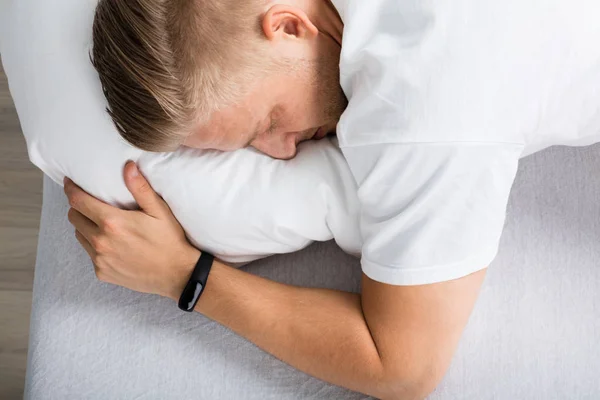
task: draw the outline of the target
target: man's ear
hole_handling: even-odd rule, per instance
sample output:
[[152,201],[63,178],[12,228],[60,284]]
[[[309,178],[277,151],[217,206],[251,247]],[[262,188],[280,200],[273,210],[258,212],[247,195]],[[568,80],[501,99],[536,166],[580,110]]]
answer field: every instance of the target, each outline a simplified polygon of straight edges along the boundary
[[267,39],[272,40],[284,37],[294,37],[300,39],[311,39],[317,36],[319,32],[317,28],[308,17],[304,11],[296,7],[280,4],[278,4],[271,7],[266,13],[263,18],[262,27]]

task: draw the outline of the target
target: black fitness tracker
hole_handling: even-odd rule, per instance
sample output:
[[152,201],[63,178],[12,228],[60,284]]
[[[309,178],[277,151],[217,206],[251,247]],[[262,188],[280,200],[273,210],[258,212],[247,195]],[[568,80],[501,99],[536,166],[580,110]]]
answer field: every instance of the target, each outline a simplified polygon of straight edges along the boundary
[[190,277],[190,278],[181,295],[178,304],[179,308],[184,311],[189,312],[193,311],[200,297],[206,286],[208,276],[214,261],[214,255],[204,252],[202,252],[200,257]]

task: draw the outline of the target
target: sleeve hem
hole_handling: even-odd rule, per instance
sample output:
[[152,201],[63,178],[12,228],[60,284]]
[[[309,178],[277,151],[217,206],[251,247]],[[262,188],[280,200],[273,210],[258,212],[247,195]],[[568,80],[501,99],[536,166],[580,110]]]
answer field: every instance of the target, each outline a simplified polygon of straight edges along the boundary
[[497,146],[520,147],[526,147],[525,143],[521,142],[499,141],[478,141],[468,140],[446,141],[437,140],[435,141],[410,141],[402,142],[400,141],[386,140],[362,143],[362,142],[350,144],[342,141],[338,138],[338,145],[342,150],[348,148],[373,146],[384,145],[417,146],[448,146],[452,145],[463,146]]
[[497,250],[489,252],[485,252],[475,257],[456,263],[442,265],[423,268],[406,268],[399,266],[387,266],[375,263],[367,260],[363,257],[361,261],[362,271],[371,279],[379,282],[394,285],[407,286],[429,284],[437,283],[461,278],[473,273],[487,268],[495,258]]

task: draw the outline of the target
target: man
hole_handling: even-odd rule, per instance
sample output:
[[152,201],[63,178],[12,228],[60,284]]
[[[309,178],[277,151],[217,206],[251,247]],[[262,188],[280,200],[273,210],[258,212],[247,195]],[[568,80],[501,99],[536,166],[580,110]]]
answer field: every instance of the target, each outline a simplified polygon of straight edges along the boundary
[[[227,326],[290,365],[326,381],[384,399],[415,399],[427,397],[444,375],[472,309],[489,263],[496,257],[508,197],[520,157],[553,144],[592,144],[600,132],[600,86],[599,7],[591,0],[540,2],[504,2],[465,0],[449,3],[403,0],[273,0],[139,0],[135,1],[101,0],[95,20],[93,60],[105,90],[110,113],[123,137],[135,146],[152,151],[170,151],[181,145],[232,151],[249,145],[275,158],[293,158],[299,143],[337,130],[340,145],[360,188],[363,278],[361,295],[331,290],[293,287],[266,280],[215,262],[195,310]],[[125,167],[125,181],[142,210],[124,212],[97,201],[67,180],[65,188],[72,207],[68,217],[77,229],[76,236],[93,260],[99,279],[132,289],[178,299],[201,253],[190,245],[176,219],[132,163]]]

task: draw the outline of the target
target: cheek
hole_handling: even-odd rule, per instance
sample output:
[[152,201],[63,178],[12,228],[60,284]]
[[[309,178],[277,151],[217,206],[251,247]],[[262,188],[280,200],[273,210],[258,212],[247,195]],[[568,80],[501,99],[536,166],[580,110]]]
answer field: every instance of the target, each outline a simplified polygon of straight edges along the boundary
[[304,115],[307,120],[309,126],[306,128],[311,128],[321,126],[329,122],[327,117],[327,106],[328,102],[324,94],[319,90],[315,88],[311,88],[310,90],[306,90],[305,101],[306,106],[305,108]]
[[277,129],[278,132],[302,132],[319,125],[319,105],[316,100],[306,94],[301,97],[299,95],[289,106],[287,115],[283,118]]

